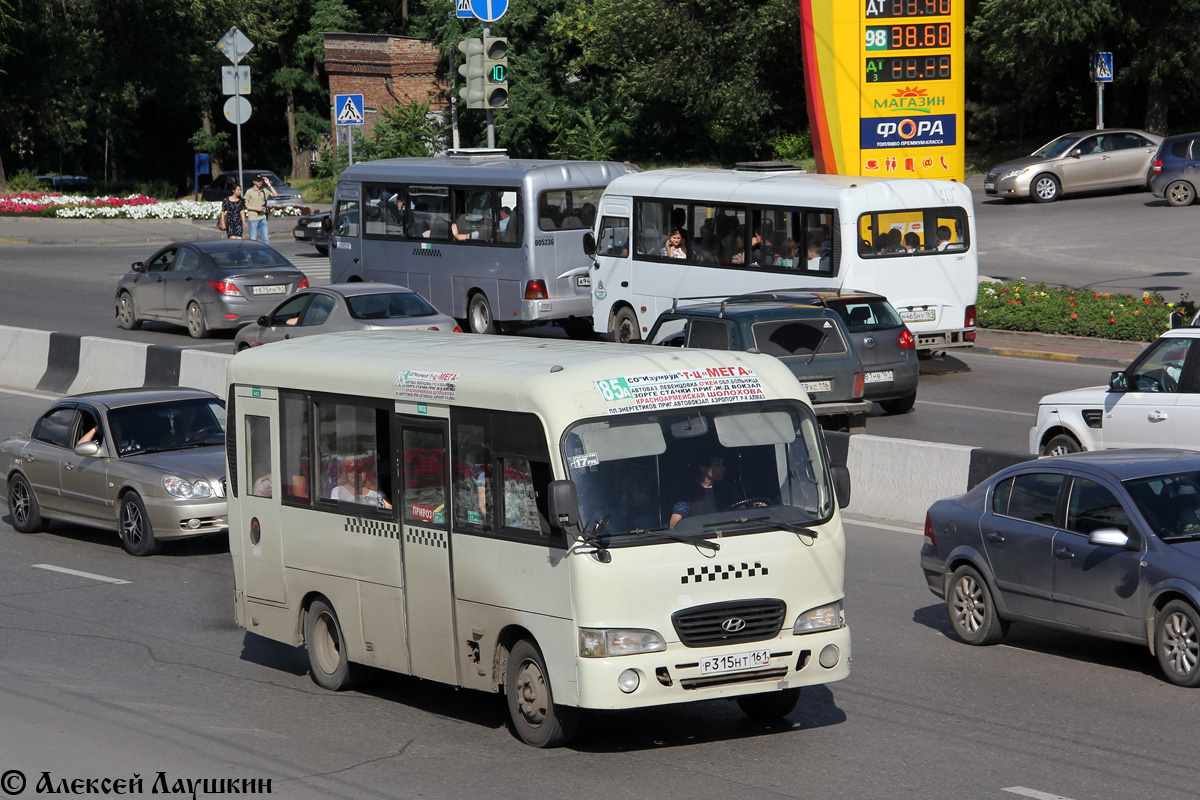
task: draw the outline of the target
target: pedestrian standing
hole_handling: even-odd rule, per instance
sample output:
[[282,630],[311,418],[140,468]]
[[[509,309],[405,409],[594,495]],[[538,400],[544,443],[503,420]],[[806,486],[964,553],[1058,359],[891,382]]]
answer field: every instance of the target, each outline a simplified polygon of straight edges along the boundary
[[233,239],[243,239],[246,226],[246,218],[245,201],[242,196],[242,189],[241,185],[235,185],[230,196],[223,200],[220,218],[220,227],[225,231],[228,238]]
[[255,175],[252,180],[253,184],[251,189],[245,193],[245,203],[248,234],[248,239],[261,241],[264,245],[269,245],[268,222],[268,197],[278,197],[278,193],[269,178],[263,175]]

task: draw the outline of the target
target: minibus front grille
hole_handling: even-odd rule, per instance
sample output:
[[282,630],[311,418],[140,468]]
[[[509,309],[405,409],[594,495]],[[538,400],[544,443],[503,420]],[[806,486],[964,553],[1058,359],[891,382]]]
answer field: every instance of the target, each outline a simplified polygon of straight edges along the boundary
[[671,618],[674,628],[682,643],[688,647],[707,647],[764,640],[775,637],[781,629],[786,611],[786,604],[782,600],[759,599],[755,600],[713,604],[691,608],[674,613]]

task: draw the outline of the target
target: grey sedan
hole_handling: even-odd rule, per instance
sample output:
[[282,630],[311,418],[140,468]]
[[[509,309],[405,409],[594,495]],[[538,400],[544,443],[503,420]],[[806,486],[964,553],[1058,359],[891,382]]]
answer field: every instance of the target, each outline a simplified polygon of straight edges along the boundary
[[936,502],[928,511],[920,562],[930,591],[944,599],[954,632],[968,644],[985,645],[1000,641],[1015,620],[1148,646],[1168,680],[1181,686],[1200,687],[1200,452],[1171,450],[1125,450],[1088,452],[1027,462],[1001,471],[961,497]]
[[139,328],[143,321],[150,320],[185,325],[192,338],[205,338],[210,330],[237,328],[254,321],[273,307],[279,299],[308,286],[307,277],[270,246],[248,240],[216,240],[204,242],[174,243],[163,248],[145,262],[135,262],[118,283],[115,301],[116,317],[121,327],[127,330]]
[[127,389],[67,397],[53,404],[23,433],[0,441],[3,485],[13,528],[22,533],[40,532],[50,519],[116,531],[126,552],[141,557],[158,552],[160,541],[227,532],[227,509],[225,495],[225,404],[211,393],[190,389]]
[[405,287],[391,284],[358,282],[328,285],[299,291],[253,324],[245,327],[236,335],[235,346],[238,351],[254,346],[304,336],[339,331],[409,328],[448,332],[462,332],[454,319],[439,312],[419,294]]
[[1031,155],[993,167],[986,175],[983,185],[986,195],[1004,198],[1030,198],[1039,202],[1052,202],[1069,192],[1119,189],[1124,188],[1146,188],[1146,173],[1163,137],[1135,129],[1105,129],[1074,132],[1063,135],[1040,148]]

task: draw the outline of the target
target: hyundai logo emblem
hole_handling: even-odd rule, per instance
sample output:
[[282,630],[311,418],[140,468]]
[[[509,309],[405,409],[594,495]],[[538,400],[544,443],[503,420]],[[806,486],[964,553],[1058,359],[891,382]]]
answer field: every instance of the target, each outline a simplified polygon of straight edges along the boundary
[[720,626],[726,633],[735,633],[743,630],[746,626],[745,620],[738,618],[730,618],[723,621]]
[[865,337],[864,342],[865,346],[869,348],[875,346],[875,341],[873,337]]

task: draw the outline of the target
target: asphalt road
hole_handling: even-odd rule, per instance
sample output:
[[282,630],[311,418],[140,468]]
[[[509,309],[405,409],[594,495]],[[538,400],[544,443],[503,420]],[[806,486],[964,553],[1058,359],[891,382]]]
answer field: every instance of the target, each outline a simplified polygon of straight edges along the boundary
[[[582,733],[570,748],[542,752],[521,745],[507,729],[500,698],[393,675],[366,692],[327,693],[310,682],[304,651],[258,639],[233,626],[231,563],[223,537],[167,546],[162,556],[136,560],[124,554],[113,534],[60,525],[43,534],[18,535],[0,520],[0,720],[0,771],[21,770],[31,790],[44,770],[56,780],[142,777],[147,795],[159,771],[175,779],[271,779],[272,795],[287,798],[675,798],[697,800],[738,798],[1047,797],[1096,800],[1195,797],[1189,770],[1200,750],[1192,731],[1196,694],[1165,683],[1146,650],[1016,625],[1003,645],[974,649],[953,639],[941,602],[926,591],[917,565],[918,531],[849,521],[846,609],[854,639],[853,675],[839,684],[807,689],[789,720],[774,724],[751,723],[728,700],[585,717]],[[0,431],[20,427],[43,407],[44,399],[0,393]],[[92,578],[53,571],[49,566],[92,573]]]

